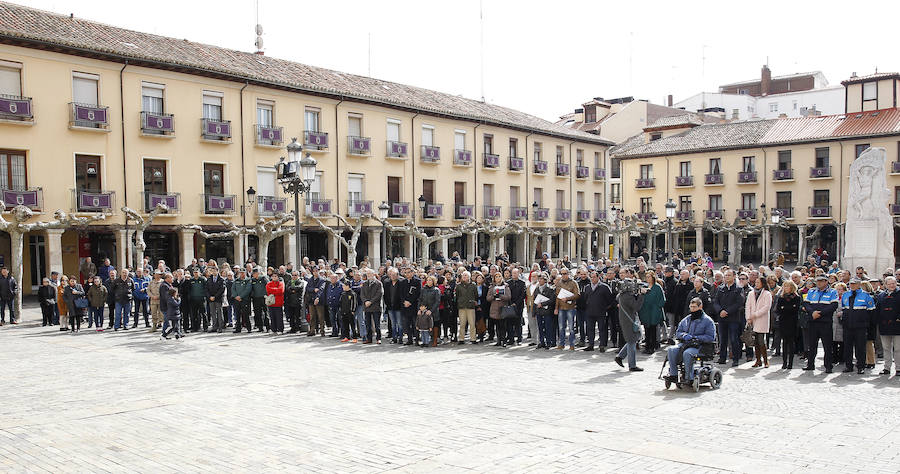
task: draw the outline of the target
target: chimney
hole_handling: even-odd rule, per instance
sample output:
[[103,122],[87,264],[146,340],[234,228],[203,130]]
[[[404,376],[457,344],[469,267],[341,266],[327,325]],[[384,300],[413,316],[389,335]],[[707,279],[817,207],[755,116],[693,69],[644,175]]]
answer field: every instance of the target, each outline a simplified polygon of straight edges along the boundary
[[668,107],[672,107],[673,105],[673,98],[672,94],[669,94],[667,97],[667,105]]
[[771,72],[767,65],[763,65],[761,72],[760,93],[761,96],[766,96],[769,94],[771,82]]

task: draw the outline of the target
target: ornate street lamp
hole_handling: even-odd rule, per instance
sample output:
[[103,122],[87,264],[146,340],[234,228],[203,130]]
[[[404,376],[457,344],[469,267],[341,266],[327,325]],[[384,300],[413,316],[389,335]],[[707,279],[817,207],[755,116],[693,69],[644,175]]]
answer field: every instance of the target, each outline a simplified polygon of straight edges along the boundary
[[295,265],[300,265],[301,260],[300,255],[301,249],[300,238],[299,199],[300,195],[309,192],[316,176],[317,161],[307,153],[305,157],[302,157],[303,148],[293,137],[291,142],[286,147],[288,155],[287,162],[283,156],[276,165],[277,178],[285,193],[294,195],[294,209]]
[[255,189],[251,186],[247,189],[246,193],[248,201],[250,205],[254,204],[256,195],[257,193]]
[[378,207],[379,216],[382,222],[383,227],[381,249],[382,247],[382,260],[386,261],[389,240],[387,236],[387,222],[386,220],[389,214],[390,207],[385,200]]
[[672,232],[673,220],[676,214],[676,205],[671,198],[665,203],[667,226],[667,247],[666,251],[667,253],[666,260],[667,264],[671,265],[672,261],[673,248],[672,241]]

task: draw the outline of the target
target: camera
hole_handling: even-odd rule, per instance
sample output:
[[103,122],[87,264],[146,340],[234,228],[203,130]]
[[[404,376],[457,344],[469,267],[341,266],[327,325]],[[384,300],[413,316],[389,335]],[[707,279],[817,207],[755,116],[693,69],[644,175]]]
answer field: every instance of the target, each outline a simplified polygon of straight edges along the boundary
[[629,278],[626,278],[619,283],[619,291],[622,293],[630,293],[636,296],[640,294],[642,289],[649,288],[649,285],[645,282]]

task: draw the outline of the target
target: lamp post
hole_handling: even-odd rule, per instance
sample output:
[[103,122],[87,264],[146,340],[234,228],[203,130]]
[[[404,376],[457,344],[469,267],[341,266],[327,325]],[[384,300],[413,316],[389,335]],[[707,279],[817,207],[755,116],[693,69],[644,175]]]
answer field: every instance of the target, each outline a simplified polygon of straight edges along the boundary
[[672,260],[673,249],[672,240],[672,234],[673,222],[676,212],[676,204],[670,199],[665,203],[667,226],[667,234],[666,263],[671,266]]
[[[532,212],[531,217],[532,221],[536,221],[536,213],[539,207],[538,201],[533,201],[532,206]],[[536,250],[537,246],[536,237],[533,233],[528,238],[534,238],[535,242],[534,249]],[[543,242],[542,254],[545,252],[547,247],[546,242]],[[536,254],[535,256],[533,252],[529,258],[536,258]]]
[[[649,251],[650,257],[652,261],[658,261],[657,255],[656,244],[657,227],[659,223],[658,216],[654,213],[653,213],[650,220],[650,225],[648,230],[649,242]],[[651,262],[647,262],[648,264]]]
[[300,265],[301,260],[300,255],[301,249],[300,238],[299,199],[300,195],[309,192],[316,176],[317,161],[308,154],[301,158],[303,150],[296,138],[292,138],[292,142],[286,146],[289,158],[286,162],[283,157],[276,165],[277,178],[286,194],[294,194],[294,211],[295,265]]
[[[773,209],[771,213],[771,221],[773,226],[778,228],[781,221],[781,212],[777,209]],[[769,235],[768,230],[766,230],[767,241],[768,241]],[[768,258],[768,250],[766,255]]]
[[[420,213],[420,218],[425,219],[425,210],[427,202],[424,195],[420,195],[417,200]],[[421,249],[422,253],[422,261],[424,267],[424,261],[428,259],[428,249]],[[414,260],[415,256],[416,239],[413,239],[412,257]],[[416,224],[416,219],[414,218],[412,223]]]
[[379,216],[382,223],[383,230],[382,231],[382,240],[381,244],[382,252],[382,260],[386,262],[388,241],[387,234],[387,229],[386,220],[388,216],[390,207],[384,200],[378,207]]
[[619,237],[619,224],[618,213],[619,209],[613,205],[610,209],[610,216],[614,224],[613,243],[613,254],[612,258],[614,262],[618,262],[620,260],[618,239]]

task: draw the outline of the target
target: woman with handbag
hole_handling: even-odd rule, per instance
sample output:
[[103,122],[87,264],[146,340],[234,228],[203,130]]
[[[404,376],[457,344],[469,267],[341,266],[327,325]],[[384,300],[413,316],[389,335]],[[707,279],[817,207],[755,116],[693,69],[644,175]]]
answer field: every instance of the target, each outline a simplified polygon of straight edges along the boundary
[[775,305],[775,312],[777,316],[779,331],[781,335],[782,343],[782,356],[783,360],[782,369],[792,369],[794,355],[796,354],[796,341],[798,330],[799,316],[801,309],[802,299],[798,293],[796,284],[790,280],[786,280],[781,288],[781,294],[777,299]]
[[66,275],[60,275],[59,281],[56,287],[57,293],[57,298],[56,298],[59,314],[60,321],[59,322],[61,326],[59,331],[68,331],[68,306],[65,300],[64,295],[65,289],[68,285],[68,279]]
[[772,305],[772,295],[769,289],[768,281],[764,278],[757,278],[754,287],[748,294],[745,303],[745,315],[747,322],[747,326],[752,329],[752,344],[755,348],[756,362],[752,367],[758,367],[763,366],[768,369],[768,357],[765,338],[768,333],[770,328],[769,319],[769,312]]
[[436,287],[437,279],[435,276],[427,276],[424,281],[424,286],[420,292],[419,303],[419,309],[416,316],[416,327],[420,332],[420,338],[422,347],[430,346],[435,348],[440,332],[440,323],[439,310],[441,299],[440,290]]
[[69,324],[73,334],[80,331],[81,320],[84,316],[89,304],[82,286],[74,277],[71,277],[64,291],[64,298],[69,311]]
[[659,347],[659,343],[657,335],[658,325],[664,321],[665,315],[663,310],[666,300],[664,292],[654,272],[648,271],[645,275],[645,280],[649,287],[644,297],[639,316],[641,321],[644,325],[645,333],[645,348],[644,353],[648,354],[653,354]]
[[265,303],[268,308],[268,314],[273,334],[283,334],[284,330],[283,308],[284,304],[284,283],[280,278],[277,273],[273,273],[272,279],[266,284],[265,289],[266,290]]
[[503,311],[509,312],[510,306],[513,312],[515,311],[514,306],[510,305],[511,296],[509,288],[504,279],[502,274],[498,272],[494,274],[492,284],[489,288],[487,294],[487,300],[490,304],[489,315],[490,319],[495,322],[497,329],[497,341],[495,346],[502,347],[506,347],[508,335],[508,320],[503,318]]

